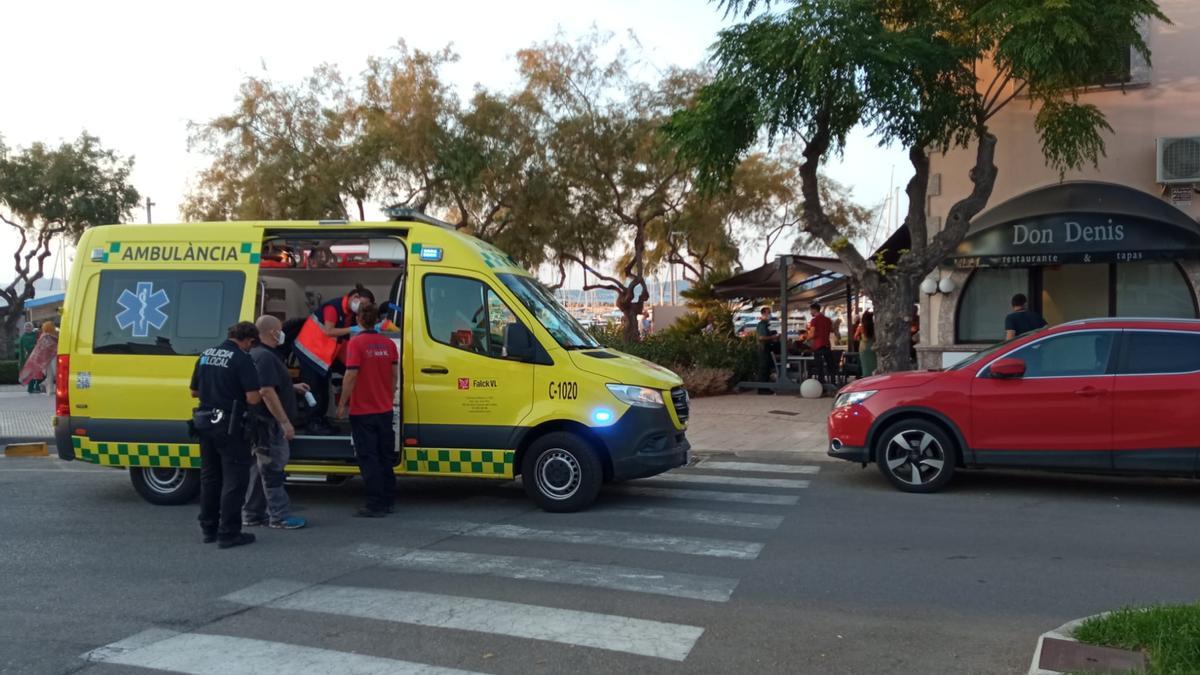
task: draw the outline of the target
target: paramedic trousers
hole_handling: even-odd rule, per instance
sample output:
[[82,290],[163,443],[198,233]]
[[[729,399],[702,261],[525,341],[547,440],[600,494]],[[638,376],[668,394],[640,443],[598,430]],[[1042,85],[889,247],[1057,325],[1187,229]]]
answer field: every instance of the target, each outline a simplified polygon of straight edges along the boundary
[[253,459],[249,442],[233,439],[221,431],[203,433],[200,437],[201,461],[201,511],[199,517],[201,529],[205,536],[215,535],[220,542],[237,538],[241,532],[241,512],[249,480],[249,472]]
[[284,470],[290,458],[290,446],[279,424],[273,421],[267,424],[262,437],[254,448],[254,463],[250,466],[249,481],[245,503],[242,509],[242,522],[268,522],[274,525],[290,517],[290,501],[284,486],[285,478]]
[[366,508],[373,511],[385,511],[393,506],[396,481],[394,471],[397,458],[395,447],[395,430],[393,426],[393,412],[350,416],[354,450],[364,484]]

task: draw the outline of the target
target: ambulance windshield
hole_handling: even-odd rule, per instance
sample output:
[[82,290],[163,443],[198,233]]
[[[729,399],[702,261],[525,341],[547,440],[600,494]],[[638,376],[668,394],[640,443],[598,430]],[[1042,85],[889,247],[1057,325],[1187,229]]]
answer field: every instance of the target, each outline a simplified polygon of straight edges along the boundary
[[550,291],[533,278],[514,274],[499,274],[500,280],[517,296],[521,302],[538,320],[561,346],[567,349],[580,349],[599,348],[599,344],[568,311],[559,304]]

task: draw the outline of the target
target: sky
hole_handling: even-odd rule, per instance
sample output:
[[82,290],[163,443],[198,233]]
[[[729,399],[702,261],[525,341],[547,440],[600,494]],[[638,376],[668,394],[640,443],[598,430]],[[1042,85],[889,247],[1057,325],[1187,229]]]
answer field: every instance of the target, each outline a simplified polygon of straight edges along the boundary
[[[402,39],[411,47],[432,51],[450,44],[461,58],[442,72],[465,98],[477,83],[496,91],[516,85],[515,51],[561,33],[570,39],[594,28],[621,37],[633,33],[653,65],[701,65],[725,20],[716,5],[698,0],[598,0],[575,2],[533,0],[412,2],[209,1],[201,3],[111,1],[67,2],[9,2],[4,10],[5,36],[0,42],[0,79],[6,92],[0,107],[0,134],[9,148],[75,139],[83,130],[99,137],[104,146],[135,158],[132,183],[154,202],[153,222],[176,222],[183,197],[206,158],[187,149],[188,121],[202,122],[232,109],[239,84],[247,77],[265,75],[280,81],[297,81],[321,63],[336,64],[346,73],[360,73],[369,55],[382,55]],[[844,157],[827,168],[828,175],[852,187],[857,201],[872,207],[885,199],[894,166],[898,185],[908,179],[902,152],[879,148],[864,132],[852,138]],[[13,277],[7,264],[17,243],[12,232],[0,234],[0,281]],[[761,258],[761,251],[747,250],[742,255],[748,265]],[[144,207],[134,211],[132,222],[146,222]]]

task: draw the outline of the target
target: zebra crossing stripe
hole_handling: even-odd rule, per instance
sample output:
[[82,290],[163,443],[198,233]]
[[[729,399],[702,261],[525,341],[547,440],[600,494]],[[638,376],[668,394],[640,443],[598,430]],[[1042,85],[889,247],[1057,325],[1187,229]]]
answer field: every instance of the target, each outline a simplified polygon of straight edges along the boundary
[[757,493],[729,492],[711,490],[623,485],[605,487],[605,491],[613,491],[631,495],[705,501],[787,506],[798,504],[799,497],[792,495],[778,495]]
[[465,536],[576,544],[586,544],[693,555],[742,559],[756,559],[765,545],[756,542],[633,532],[627,531],[583,528],[561,528],[549,529],[528,527],[511,524],[491,524],[461,521],[413,520],[408,522],[415,526],[453,532]]
[[387,567],[415,570],[527,580],[661,595],[716,602],[728,602],[738,583],[737,579],[644,569],[604,564],[594,564],[528,557],[489,555],[439,550],[419,550],[362,543],[353,550],[353,555],[371,560]]
[[820,467],[816,465],[801,465],[775,464],[748,462],[720,461],[703,461],[694,468],[705,469],[747,472],[781,473],[788,474],[815,474],[820,471]]
[[89,661],[197,675],[227,675],[235,673],[253,673],[257,675],[327,675],[331,673],[350,675],[470,675],[472,672],[361,654],[253,639],[201,633],[178,633],[153,629],[142,634],[83,655]]
[[629,508],[622,506],[611,508],[598,507],[594,506],[583,514],[608,514],[625,515],[642,518],[709,525],[763,529],[777,529],[784,520],[783,516],[762,514],[654,507],[642,508]]
[[692,473],[672,472],[658,475],[640,480],[651,481],[660,481],[684,483],[727,485],[797,489],[801,489],[809,487],[811,481],[795,479],[763,478],[732,476],[710,475]]
[[[704,631],[701,627],[526,604],[420,592],[317,584],[258,606],[276,609],[361,618],[405,624],[471,631],[594,648],[678,661],[684,661]],[[255,595],[252,586],[247,592],[226,597],[247,597]],[[330,667],[326,672],[345,672],[339,667]]]

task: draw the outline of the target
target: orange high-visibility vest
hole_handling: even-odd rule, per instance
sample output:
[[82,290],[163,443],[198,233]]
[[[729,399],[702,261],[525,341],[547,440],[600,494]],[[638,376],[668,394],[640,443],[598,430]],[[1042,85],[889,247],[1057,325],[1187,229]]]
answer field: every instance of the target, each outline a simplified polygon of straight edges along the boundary
[[323,373],[328,372],[334,362],[338,349],[339,338],[327,336],[322,328],[322,315],[325,307],[330,306],[334,308],[337,314],[336,327],[345,327],[349,316],[343,307],[344,297],[320,305],[304,324],[295,341],[295,351],[300,359]]

